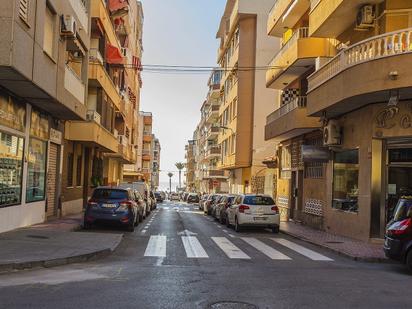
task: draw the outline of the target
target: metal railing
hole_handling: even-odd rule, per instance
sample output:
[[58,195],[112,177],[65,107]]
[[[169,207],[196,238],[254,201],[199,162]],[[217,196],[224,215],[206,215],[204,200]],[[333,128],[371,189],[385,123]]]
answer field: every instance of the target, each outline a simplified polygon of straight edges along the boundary
[[288,103],[285,104],[275,111],[268,116],[267,117],[266,123],[268,124],[273,122],[292,111],[298,108],[305,108],[307,105],[307,97],[305,96],[299,96],[294,99]]
[[308,77],[309,87],[308,86],[310,92],[348,68],[355,66],[359,64],[374,60],[408,53],[412,53],[412,28],[405,29],[373,37],[353,45],[348,48],[343,50],[336,56],[318,70]]

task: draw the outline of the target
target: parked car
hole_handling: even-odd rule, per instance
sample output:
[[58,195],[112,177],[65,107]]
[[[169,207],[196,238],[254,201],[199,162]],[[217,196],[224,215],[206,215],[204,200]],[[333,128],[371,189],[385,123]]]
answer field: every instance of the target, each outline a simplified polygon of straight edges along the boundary
[[170,194],[170,200],[173,201],[179,201],[180,199],[180,197],[178,193],[173,192],[171,193]]
[[204,205],[204,213],[210,215],[211,215],[212,211],[212,206],[213,208],[214,203],[219,196],[220,195],[215,194],[211,194],[205,202]]
[[162,203],[163,203],[164,199],[161,193],[159,192],[155,192],[154,194],[157,202]]
[[134,182],[132,183],[123,183],[118,186],[121,188],[125,188],[134,190],[138,191],[143,198],[146,207],[145,216],[143,217],[147,217],[150,213],[152,209],[152,205],[149,193],[150,191],[148,185],[144,182]]
[[187,202],[190,203],[199,203],[199,195],[196,193],[190,193],[187,198]]
[[157,208],[157,201],[153,191],[149,191],[149,195],[151,202],[151,210],[153,210]]
[[93,224],[97,224],[98,223],[103,224],[105,223],[116,224],[127,227],[128,231],[133,232],[136,226],[140,220],[139,216],[141,215],[138,210],[138,203],[135,201],[136,197],[133,190],[113,187],[97,187],[94,191],[91,198],[88,202],[84,217],[84,228],[87,229],[91,228]]
[[216,206],[215,213],[215,218],[222,224],[226,223],[226,212],[227,208],[231,206],[236,197],[236,195],[224,195],[219,202],[220,203]]
[[161,191],[159,192],[164,202],[167,198],[167,196],[165,192],[163,191]]
[[185,202],[187,201],[187,196],[188,198],[189,194],[188,192],[184,192],[182,195],[182,201],[186,201]]
[[279,231],[280,219],[279,210],[271,196],[265,195],[246,194],[248,195],[238,195],[231,206],[226,210],[226,222],[227,226],[234,226],[236,232],[240,232],[243,227],[248,226],[271,228],[273,233],[278,233]]
[[218,205],[224,196],[224,195],[221,194],[217,194],[217,196],[211,204],[210,209],[210,215],[214,217],[215,219],[216,217],[216,209]]
[[384,250],[387,257],[391,259],[399,261],[406,264],[408,269],[412,274],[412,197],[404,197],[399,199],[395,209],[393,217],[387,226],[385,238]]
[[200,199],[199,205],[199,209],[202,210],[204,209],[204,204],[207,199],[209,195],[208,194],[204,194]]

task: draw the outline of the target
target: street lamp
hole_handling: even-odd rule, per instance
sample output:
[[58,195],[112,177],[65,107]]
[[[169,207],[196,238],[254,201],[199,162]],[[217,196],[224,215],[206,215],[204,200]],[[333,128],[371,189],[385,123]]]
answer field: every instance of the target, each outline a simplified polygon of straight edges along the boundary
[[219,128],[225,130],[229,130],[233,133],[231,134],[235,134],[234,130],[231,128],[226,126],[222,126],[222,125],[217,128]]

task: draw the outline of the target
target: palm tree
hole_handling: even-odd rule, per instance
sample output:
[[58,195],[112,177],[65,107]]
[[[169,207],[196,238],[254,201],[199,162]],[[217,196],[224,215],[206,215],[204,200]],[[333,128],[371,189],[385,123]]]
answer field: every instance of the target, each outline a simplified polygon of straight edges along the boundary
[[168,173],[169,181],[169,191],[171,194],[171,182],[172,178],[174,175],[174,174],[170,172]]
[[175,163],[175,165],[179,172],[179,188],[181,188],[181,173],[184,168],[185,168],[185,164],[181,162],[177,162],[179,163]]

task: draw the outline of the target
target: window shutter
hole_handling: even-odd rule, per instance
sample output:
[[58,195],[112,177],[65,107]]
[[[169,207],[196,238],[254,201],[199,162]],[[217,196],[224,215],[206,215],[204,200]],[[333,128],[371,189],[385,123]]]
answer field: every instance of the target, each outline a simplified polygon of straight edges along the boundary
[[19,17],[22,19],[26,22],[28,22],[28,17],[29,5],[29,1],[31,0],[20,0],[19,11]]

